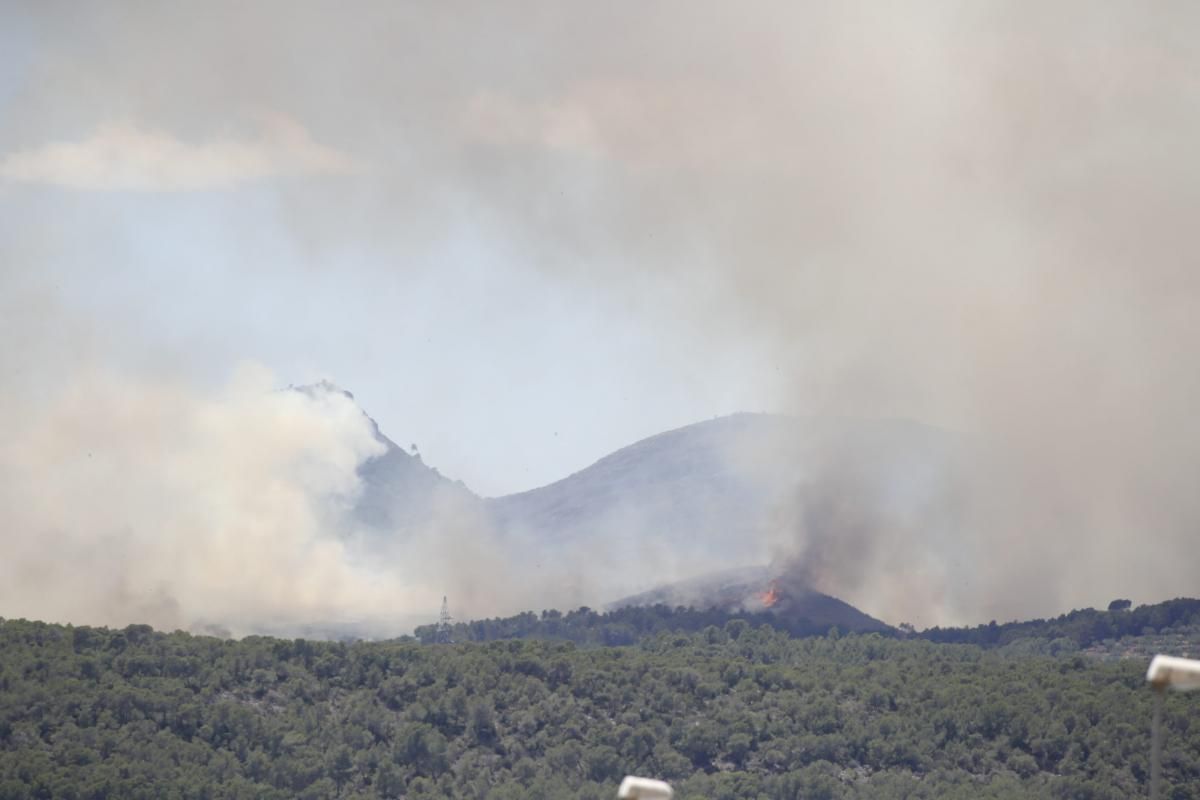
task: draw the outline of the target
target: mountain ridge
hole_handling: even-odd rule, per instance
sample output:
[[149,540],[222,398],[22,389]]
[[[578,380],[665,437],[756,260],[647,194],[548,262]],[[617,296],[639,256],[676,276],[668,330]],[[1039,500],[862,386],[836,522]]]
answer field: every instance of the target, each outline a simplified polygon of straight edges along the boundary
[[[914,481],[939,479],[948,454],[957,446],[956,434],[905,420],[816,419],[744,411],[685,425],[635,441],[558,480],[530,490],[483,498],[398,446],[360,406],[384,452],[358,466],[363,488],[353,514],[380,544],[404,543],[408,538],[444,528],[447,520],[460,532],[468,524],[511,557],[514,570],[526,562],[574,565],[592,578],[591,594],[561,594],[571,573],[556,569],[558,592],[546,602],[603,604],[656,590],[681,579],[707,577],[731,564],[769,564],[779,559],[778,547],[804,531],[791,531],[798,488],[812,483],[828,460],[850,459],[866,476],[854,475],[871,494],[858,500],[879,504],[883,489],[899,485],[908,493]],[[300,391],[336,391],[353,400],[353,394],[327,382]],[[855,623],[883,625],[876,618],[863,614]],[[891,505],[879,514],[897,513],[895,498],[886,498]]]

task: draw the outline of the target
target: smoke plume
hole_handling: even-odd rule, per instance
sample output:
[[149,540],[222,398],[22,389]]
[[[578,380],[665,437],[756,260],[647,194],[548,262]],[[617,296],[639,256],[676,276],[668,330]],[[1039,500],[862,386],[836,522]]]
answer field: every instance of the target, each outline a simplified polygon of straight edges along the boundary
[[334,523],[356,494],[355,465],[380,449],[356,406],[335,396],[318,398],[273,390],[267,377],[247,367],[220,393],[210,397],[179,384],[155,383],[97,369],[80,371],[33,414],[6,406],[0,433],[0,504],[8,533],[0,574],[0,604],[8,615],[97,624],[143,621],[167,628],[213,625],[243,633],[252,626],[296,627],[302,622],[339,619],[346,608],[381,611],[401,607],[411,594],[394,576],[352,566]]

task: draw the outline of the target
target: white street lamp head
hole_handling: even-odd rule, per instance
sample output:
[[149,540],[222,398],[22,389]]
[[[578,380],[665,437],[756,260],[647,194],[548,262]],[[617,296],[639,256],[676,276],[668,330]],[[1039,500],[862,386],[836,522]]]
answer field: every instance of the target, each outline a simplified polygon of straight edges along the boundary
[[1153,658],[1148,669],[1146,679],[1156,689],[1170,688],[1179,691],[1200,689],[1200,661],[1163,655],[1159,654]]
[[618,798],[625,800],[668,800],[673,797],[673,790],[667,783],[657,780],[632,776],[626,776],[620,785],[618,792]]

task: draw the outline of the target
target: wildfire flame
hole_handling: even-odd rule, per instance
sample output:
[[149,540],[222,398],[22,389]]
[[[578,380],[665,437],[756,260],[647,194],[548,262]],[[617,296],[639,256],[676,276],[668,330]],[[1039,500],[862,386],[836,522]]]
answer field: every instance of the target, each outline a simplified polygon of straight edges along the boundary
[[775,583],[773,581],[769,586],[767,590],[760,595],[761,604],[766,608],[773,607],[780,599],[780,594]]

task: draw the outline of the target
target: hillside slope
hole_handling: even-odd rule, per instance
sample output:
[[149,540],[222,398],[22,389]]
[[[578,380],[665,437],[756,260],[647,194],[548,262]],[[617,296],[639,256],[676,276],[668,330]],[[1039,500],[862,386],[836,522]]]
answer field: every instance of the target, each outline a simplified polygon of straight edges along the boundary
[[620,554],[632,562],[661,558],[670,570],[643,589],[670,579],[700,575],[737,564],[766,564],[781,553],[793,553],[802,539],[838,532],[804,530],[797,501],[820,502],[837,493],[839,503],[849,496],[880,527],[917,513],[930,496],[944,491],[953,479],[955,461],[964,446],[962,436],[908,421],[801,418],[762,414],[735,414],[669,431],[632,444],[559,481],[537,489],[484,501],[498,527],[512,536],[551,547],[582,548],[590,544]]
[[760,559],[763,553],[745,553],[746,536],[761,527],[780,490],[769,474],[739,462],[739,453],[783,435],[788,419],[763,415],[737,414],[662,433],[634,443],[557,482],[533,490],[488,500],[488,506],[500,529],[552,544],[569,544],[602,539],[610,544],[652,542],[662,545],[702,547],[715,557],[737,557],[742,561]]
[[768,612],[784,621],[804,622],[815,628],[826,629],[836,626],[842,631],[879,632],[890,630],[890,626],[866,614],[837,598],[799,586],[791,586],[768,567],[747,567],[721,571],[663,586],[616,601],[610,605],[610,609],[662,604],[672,607],[714,608],[729,612],[744,610],[754,612]]
[[[455,505],[478,506],[482,502],[462,482],[448,479],[437,470],[424,464],[419,454],[407,452],[383,433],[375,419],[359,406],[359,410],[370,426],[376,440],[386,448],[382,454],[369,459],[359,466],[358,474],[362,482],[362,491],[353,510],[355,519],[369,529],[385,535],[402,535],[417,531],[431,524],[441,510]],[[357,403],[352,393],[327,380],[323,380],[313,384],[288,387],[293,391],[315,396],[327,393],[340,394]]]

